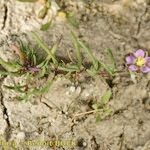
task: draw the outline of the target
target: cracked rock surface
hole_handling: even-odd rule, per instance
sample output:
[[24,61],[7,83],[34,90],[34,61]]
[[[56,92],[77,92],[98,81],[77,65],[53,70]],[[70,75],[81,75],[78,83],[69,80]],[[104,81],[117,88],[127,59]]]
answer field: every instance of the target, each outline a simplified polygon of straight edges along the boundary
[[[91,110],[89,105],[94,98],[101,98],[104,93],[110,88],[102,78],[91,79],[82,77],[81,83],[77,85],[68,79],[62,76],[58,77],[48,92],[40,97],[34,97],[30,100],[26,102],[20,102],[15,99],[17,93],[6,88],[5,85],[10,85],[15,81],[23,81],[22,77],[15,78],[8,76],[0,80],[0,132],[1,138],[8,142],[16,141],[14,146],[13,142],[9,148],[13,150],[15,146],[18,150],[50,150],[53,148],[37,141],[54,140],[60,140],[71,139],[75,140],[75,146],[71,147],[57,147],[56,150],[150,150],[150,75],[139,75],[136,84],[131,81],[129,74],[125,71],[114,78],[112,82],[111,88],[113,95],[109,104],[114,114],[98,123],[95,122],[95,115],[91,114],[80,116],[74,120],[73,118],[74,114],[84,112]],[[80,24],[78,29],[74,29],[76,33],[80,38],[88,43],[97,57],[103,59],[105,63],[109,62],[104,53],[104,49],[111,48],[116,60],[119,69],[124,69],[124,56],[136,49],[141,48],[150,51],[150,2],[146,0],[97,0],[93,1],[81,0],[65,0],[59,1],[59,6],[69,11],[70,10],[74,12]],[[12,59],[11,49],[8,46],[9,43],[15,42],[17,38],[26,38],[34,45],[36,45],[29,33],[36,30],[50,46],[62,36],[63,37],[56,55],[67,58],[66,49],[71,53],[73,49],[70,39],[70,28],[73,28],[66,22],[56,18],[54,26],[50,28],[47,32],[38,31],[42,24],[46,22],[48,18],[42,20],[37,18],[37,14],[40,7],[39,4],[23,3],[13,0],[0,0],[0,57],[6,60]],[[37,142],[31,146],[25,142],[31,140]],[[1,149],[6,147],[0,143]]]

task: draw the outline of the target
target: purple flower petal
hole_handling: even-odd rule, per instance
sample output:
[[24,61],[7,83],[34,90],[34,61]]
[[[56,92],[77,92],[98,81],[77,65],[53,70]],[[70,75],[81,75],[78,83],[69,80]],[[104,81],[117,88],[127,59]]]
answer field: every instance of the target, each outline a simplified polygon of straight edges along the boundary
[[136,65],[131,65],[127,68],[132,71],[137,71],[138,69]]
[[135,57],[144,57],[145,55],[145,51],[141,49],[137,50],[134,54]]
[[126,57],[126,64],[134,64],[135,62],[135,57],[132,55],[130,55]]
[[139,69],[144,73],[146,73],[150,72],[150,67],[146,66],[144,66]]
[[150,57],[145,57],[146,63],[147,66],[150,67]]

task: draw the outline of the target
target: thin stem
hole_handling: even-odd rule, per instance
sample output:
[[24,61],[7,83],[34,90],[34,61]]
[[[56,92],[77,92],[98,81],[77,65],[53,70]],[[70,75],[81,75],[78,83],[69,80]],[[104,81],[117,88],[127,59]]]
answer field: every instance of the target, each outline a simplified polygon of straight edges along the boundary
[[83,42],[79,41],[80,46],[88,53],[89,57],[91,57],[92,63],[93,61],[94,69],[97,70],[98,68],[98,62],[96,58],[94,56],[90,48],[87,47]]
[[32,32],[33,37],[34,37],[37,42],[43,49],[44,51],[45,49],[45,51],[50,57],[51,58],[52,58],[54,64],[58,64],[57,60],[56,59],[53,55],[46,43],[43,42],[41,38],[39,38],[39,36],[34,32]]
[[76,56],[78,60],[78,64],[79,68],[80,68],[82,64],[82,60],[81,53],[80,46],[79,42],[77,38],[73,32],[71,32],[72,37],[74,46],[76,51]]
[[74,117],[83,116],[81,115],[86,115],[97,112],[97,110],[93,110],[89,111],[81,113],[75,114]]

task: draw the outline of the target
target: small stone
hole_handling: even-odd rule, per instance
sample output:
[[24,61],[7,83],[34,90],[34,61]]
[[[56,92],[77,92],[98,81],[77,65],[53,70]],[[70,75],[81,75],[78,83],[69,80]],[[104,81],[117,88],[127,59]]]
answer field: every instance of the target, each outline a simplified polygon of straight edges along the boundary
[[69,95],[70,92],[68,91],[67,90],[66,95]]
[[95,15],[96,15],[97,11],[98,13],[97,9],[92,9],[92,14]]
[[76,90],[76,94],[78,94],[78,96],[81,92],[81,87],[78,86]]
[[4,119],[7,119],[8,118],[7,115],[4,115]]
[[83,96],[88,97],[90,94],[88,92],[83,93],[86,94]]
[[65,111],[65,115],[68,115],[70,113],[66,112]]
[[25,139],[25,133],[23,132],[19,132],[16,137],[17,137],[17,139],[21,140]]
[[73,91],[74,93],[76,89],[75,86],[71,86],[69,90],[69,91],[73,93]]
[[83,146],[86,147],[87,145],[87,143],[85,142],[83,142]]

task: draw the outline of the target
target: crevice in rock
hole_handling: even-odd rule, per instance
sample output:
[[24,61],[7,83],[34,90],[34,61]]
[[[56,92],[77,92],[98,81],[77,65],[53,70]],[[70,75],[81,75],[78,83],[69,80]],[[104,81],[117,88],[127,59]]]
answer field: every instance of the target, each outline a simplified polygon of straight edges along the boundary
[[100,146],[97,142],[96,139],[96,137],[94,135],[91,140],[94,142],[94,150],[99,150]]
[[[5,138],[7,142],[10,139],[10,135],[11,135],[11,125],[10,125],[9,117],[6,106],[5,107],[4,100],[3,100],[3,95],[2,92],[0,92],[1,95],[1,99],[0,102],[3,107],[3,117],[5,120],[7,124],[7,128],[5,129]],[[0,88],[1,89],[1,88]],[[1,91],[2,91],[2,90]]]
[[40,102],[42,103],[51,110],[52,110],[52,107],[50,106],[45,102]]
[[124,131],[120,134],[119,138],[120,136],[120,146],[119,150],[123,150],[124,140],[124,135],[125,137],[124,133],[125,127],[124,125],[122,130]]
[[124,108],[121,108],[114,111],[113,115],[119,115],[123,113],[124,113],[124,111],[128,110],[128,107]]
[[74,127],[77,125],[73,122],[75,121],[72,121],[72,124],[70,130],[74,135]]
[[137,29],[136,34],[137,36],[140,32],[141,28],[142,18],[147,14],[148,8],[146,7],[144,11],[140,17],[139,16],[139,21],[137,25]]
[[4,28],[5,28],[8,15],[8,8],[6,4],[4,6],[4,14],[3,23],[2,30],[4,30]]

